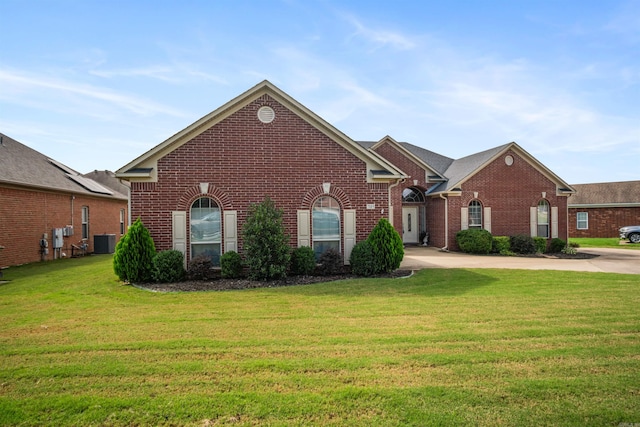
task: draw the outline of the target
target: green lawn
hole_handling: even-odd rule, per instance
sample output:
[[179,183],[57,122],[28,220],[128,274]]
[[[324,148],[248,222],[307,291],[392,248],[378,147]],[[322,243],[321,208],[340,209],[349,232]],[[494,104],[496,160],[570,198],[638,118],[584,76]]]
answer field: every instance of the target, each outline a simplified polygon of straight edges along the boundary
[[612,238],[570,238],[569,241],[571,243],[576,243],[582,248],[616,248],[631,249],[640,250],[640,244],[632,244],[627,240],[621,240],[616,237]]
[[425,270],[408,279],[353,280],[296,287],[239,291],[171,294],[151,293],[117,283],[109,254],[7,269],[9,282],[0,286],[0,425],[77,426],[171,425],[374,426],[474,425],[479,426],[586,425],[601,426],[640,422],[640,280],[639,276],[597,273],[501,270]]

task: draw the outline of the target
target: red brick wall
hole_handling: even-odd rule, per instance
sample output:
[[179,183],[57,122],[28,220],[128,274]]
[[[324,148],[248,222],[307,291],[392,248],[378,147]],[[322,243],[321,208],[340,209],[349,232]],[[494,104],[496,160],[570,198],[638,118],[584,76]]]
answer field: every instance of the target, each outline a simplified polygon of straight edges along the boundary
[[77,243],[82,238],[82,206],[89,206],[89,251],[93,252],[93,235],[98,234],[115,234],[117,241],[120,237],[120,209],[125,209],[125,224],[127,219],[127,201],[77,195],[72,201],[72,194],[42,191],[19,188],[0,187],[0,245],[6,248],[0,251],[0,266],[20,265],[41,260],[39,241],[46,232],[49,246],[49,254],[45,256],[46,261],[54,258],[52,229],[74,224],[74,236],[65,237],[62,251],[71,256],[71,244]]
[[[411,187],[417,188],[424,192],[434,184],[425,181],[426,175],[425,169],[420,166],[400,151],[391,143],[384,143],[377,147],[375,151],[400,169],[409,176],[404,182],[392,188],[392,198],[394,205],[394,219],[393,223],[396,230],[402,235],[402,194],[405,189]],[[430,220],[427,213],[427,227]],[[428,226],[427,231],[431,232]]]
[[[640,224],[640,207],[609,207],[605,208],[569,208],[569,233],[571,237],[591,237],[602,238],[619,237],[619,228],[630,225],[636,225]],[[577,212],[588,212],[588,230],[577,230]]]
[[[556,196],[556,185],[515,152],[510,150],[489,164],[470,179],[462,184],[462,193],[460,197],[449,196],[449,248],[456,251],[455,235],[461,228],[461,207],[467,207],[470,201],[474,199],[474,192],[478,192],[477,199],[481,202],[483,207],[491,207],[492,234],[496,236],[522,234],[530,235],[530,207],[535,207],[542,198],[542,193],[546,192],[546,199],[551,207],[558,207],[558,237],[567,240],[567,196]],[[511,166],[506,165],[504,159],[508,153],[515,159]]]
[[[270,97],[265,95],[236,112],[159,160],[157,183],[132,183],[132,218],[140,217],[152,236],[158,250],[171,249],[171,211],[189,211],[191,203],[200,196],[199,183],[210,183],[208,194],[224,209],[238,211],[238,231],[240,236],[249,203],[260,203],[268,195],[278,207],[284,209],[284,222],[293,247],[297,245],[297,209],[310,209],[313,202],[320,195],[323,182],[331,183],[331,193],[340,203],[342,209],[356,209],[357,241],[364,240],[380,218],[388,214],[388,184],[366,184],[366,164]],[[267,125],[257,119],[257,110],[264,105],[271,106],[275,112],[275,120]],[[375,209],[366,209],[367,204],[375,204]],[[241,237],[238,250],[242,250]]]

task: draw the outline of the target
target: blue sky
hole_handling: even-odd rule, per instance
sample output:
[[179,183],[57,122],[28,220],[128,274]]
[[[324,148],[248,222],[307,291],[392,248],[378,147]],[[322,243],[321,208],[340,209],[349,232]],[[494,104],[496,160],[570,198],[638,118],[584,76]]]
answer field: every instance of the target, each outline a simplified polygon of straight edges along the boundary
[[83,173],[97,169],[114,171],[266,78],[354,140],[378,140],[387,135],[457,159],[513,140],[570,184],[640,179],[640,1],[561,1],[346,1],[328,0],[108,1],[0,0],[0,132],[9,136]]

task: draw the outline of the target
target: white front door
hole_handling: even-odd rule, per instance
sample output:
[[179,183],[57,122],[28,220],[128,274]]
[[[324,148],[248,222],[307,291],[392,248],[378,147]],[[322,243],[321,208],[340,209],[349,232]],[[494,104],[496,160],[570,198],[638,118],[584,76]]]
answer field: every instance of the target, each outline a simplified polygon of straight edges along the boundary
[[403,243],[418,243],[419,232],[418,231],[418,207],[402,207],[403,217]]

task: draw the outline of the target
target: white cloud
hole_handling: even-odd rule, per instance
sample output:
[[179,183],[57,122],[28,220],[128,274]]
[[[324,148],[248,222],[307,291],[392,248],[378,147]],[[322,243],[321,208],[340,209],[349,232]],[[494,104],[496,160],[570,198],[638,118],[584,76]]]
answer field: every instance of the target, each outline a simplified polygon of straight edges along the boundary
[[372,44],[375,48],[379,48],[388,46],[400,50],[410,50],[417,46],[415,42],[401,33],[385,29],[376,29],[369,27],[364,24],[357,18],[351,15],[345,15],[344,19],[354,27],[355,31],[352,35],[352,37],[358,37]]
[[[55,111],[59,111],[61,107],[65,108],[64,102],[76,103],[75,111],[85,115],[84,101],[89,100],[96,101],[110,108],[143,116],[159,114],[181,117],[183,113],[170,107],[136,97],[124,94],[108,89],[94,86],[87,84],[73,82],[68,80],[45,77],[24,72],[16,72],[5,70],[0,70],[0,84],[9,86],[13,92],[20,92],[29,96],[34,96],[40,100],[41,108],[50,108]],[[0,94],[0,97],[8,101],[16,101],[15,97],[4,97]],[[74,101],[72,97],[77,97],[80,101]],[[22,102],[18,98],[17,102]]]

